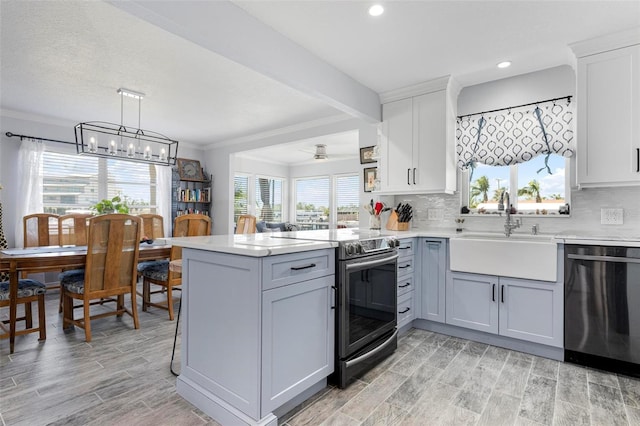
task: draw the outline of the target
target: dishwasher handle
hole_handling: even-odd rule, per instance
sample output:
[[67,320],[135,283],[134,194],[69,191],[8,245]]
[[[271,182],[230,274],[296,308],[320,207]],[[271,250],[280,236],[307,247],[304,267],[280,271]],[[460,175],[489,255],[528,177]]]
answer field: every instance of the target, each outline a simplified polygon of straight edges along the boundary
[[633,258],[613,256],[584,255],[566,254],[569,259],[581,260],[598,261],[611,262],[632,263],[636,263],[640,264],[640,258]]

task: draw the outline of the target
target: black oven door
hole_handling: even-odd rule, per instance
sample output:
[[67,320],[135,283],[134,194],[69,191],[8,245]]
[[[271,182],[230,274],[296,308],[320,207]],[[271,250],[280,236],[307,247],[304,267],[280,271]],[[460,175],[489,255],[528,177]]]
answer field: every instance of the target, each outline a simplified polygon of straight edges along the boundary
[[395,328],[397,323],[397,261],[398,255],[394,252],[382,254],[357,259],[342,261],[339,273],[338,328],[339,326],[338,357],[344,358],[364,347]]

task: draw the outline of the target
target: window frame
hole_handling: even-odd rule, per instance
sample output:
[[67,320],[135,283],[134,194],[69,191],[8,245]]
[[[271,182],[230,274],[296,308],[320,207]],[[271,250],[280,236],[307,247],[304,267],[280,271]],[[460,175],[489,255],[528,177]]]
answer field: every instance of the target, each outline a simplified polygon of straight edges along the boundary
[[[97,183],[95,195],[96,199],[92,204],[90,201],[88,206],[79,205],[75,208],[65,208],[66,212],[74,211],[77,212],[91,212],[90,208],[98,202],[104,199],[113,198],[109,196],[110,185],[116,186],[128,181],[119,179],[115,180],[111,179],[109,175],[110,170],[109,165],[109,161],[120,161],[116,159],[97,157],[90,157],[96,159],[97,163],[93,176],[97,177]],[[136,213],[143,213],[147,211],[151,213],[158,213],[157,175],[149,171],[150,178],[149,185],[149,204],[145,205],[133,204],[128,207]],[[77,153],[66,150],[53,149],[48,148],[43,152],[42,165],[41,163],[43,180],[47,179],[45,172],[45,162],[47,162],[47,155],[51,154],[68,157],[68,162],[79,161],[81,157]],[[46,211],[56,207],[45,201],[45,197],[49,195],[55,195],[55,193],[46,193],[43,187],[43,209]],[[148,167],[154,166],[144,163],[138,163]],[[151,181],[152,174],[155,178],[155,182]],[[128,196],[128,194],[118,191],[124,196]],[[156,204],[151,204],[153,200]]]
[[[516,216],[527,217],[536,217],[569,218],[572,214],[560,214],[556,211],[546,214],[531,212],[521,212],[518,205],[518,164],[509,165],[509,188],[510,202],[517,211]],[[459,170],[461,200],[461,207],[465,206],[469,207],[471,184],[469,179],[470,169],[465,170]],[[572,163],[571,158],[564,157],[564,171],[565,203],[571,205],[571,177]],[[497,215],[503,215],[505,211],[489,210],[484,214],[478,213],[474,207],[468,214],[460,214],[464,216],[483,217],[493,217]]]

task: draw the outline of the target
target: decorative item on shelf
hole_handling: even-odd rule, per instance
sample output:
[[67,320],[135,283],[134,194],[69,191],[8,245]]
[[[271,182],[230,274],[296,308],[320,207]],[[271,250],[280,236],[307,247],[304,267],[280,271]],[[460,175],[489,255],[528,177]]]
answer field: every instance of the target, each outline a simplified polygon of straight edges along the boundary
[[379,184],[377,177],[377,167],[373,167],[369,168],[364,168],[364,192],[371,192],[375,190]]
[[127,200],[125,196],[124,201],[119,195],[109,199],[104,199],[89,208],[95,211],[99,214],[118,213],[129,214],[129,208]]
[[[145,94],[121,88],[117,91],[121,98],[121,120],[120,124],[96,121],[79,123],[75,127],[76,148],[78,154],[105,157],[140,162],[145,162],[163,165],[170,165],[175,164],[177,158],[178,142],[159,133],[140,129],[140,104]],[[125,127],[123,123],[124,97],[130,97],[138,100],[138,128]]]
[[386,227],[389,230],[401,231],[405,231],[409,229],[409,223],[413,215],[412,206],[407,203],[399,203],[397,207],[393,210],[388,220]]
[[384,205],[384,203],[378,201],[374,203],[374,199],[371,199],[370,203],[363,206],[366,211],[370,214],[369,221],[369,226],[371,230],[381,230],[381,221],[380,217],[381,213],[391,210],[390,208]]
[[378,156],[378,146],[372,146],[360,148],[360,163],[362,164],[373,163],[377,162]]
[[465,219],[459,217],[455,219],[456,225],[457,223],[456,232],[462,232],[463,230],[462,225],[465,221]]
[[195,160],[179,158],[177,160],[178,165],[178,169],[180,180],[187,181],[203,181],[204,179],[202,169],[198,160]]

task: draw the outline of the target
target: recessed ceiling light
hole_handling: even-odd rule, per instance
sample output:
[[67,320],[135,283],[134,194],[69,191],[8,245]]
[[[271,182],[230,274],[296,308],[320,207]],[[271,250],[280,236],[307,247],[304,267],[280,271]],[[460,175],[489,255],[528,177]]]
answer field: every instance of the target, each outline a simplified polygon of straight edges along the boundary
[[510,66],[511,64],[511,62],[509,61],[504,61],[497,64],[498,69],[499,68],[506,68]]
[[384,10],[383,6],[378,4],[374,5],[369,8],[369,14],[372,16],[379,16],[383,14]]

